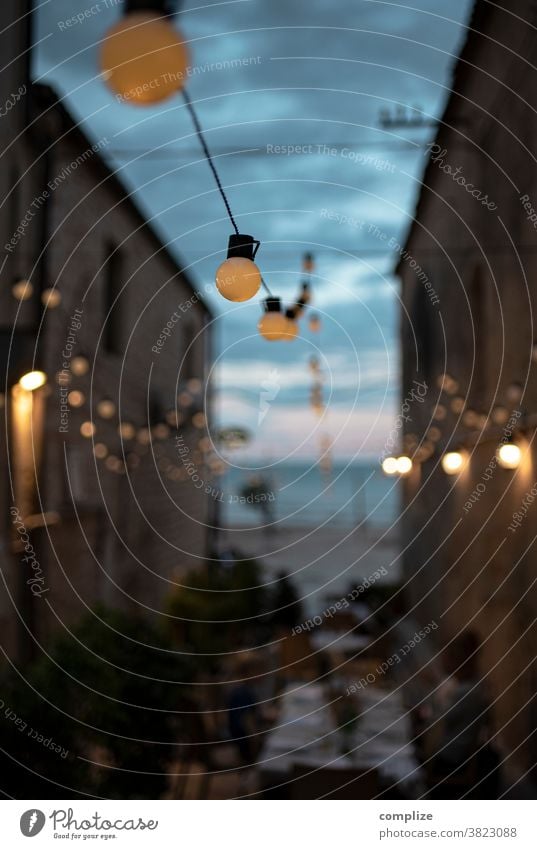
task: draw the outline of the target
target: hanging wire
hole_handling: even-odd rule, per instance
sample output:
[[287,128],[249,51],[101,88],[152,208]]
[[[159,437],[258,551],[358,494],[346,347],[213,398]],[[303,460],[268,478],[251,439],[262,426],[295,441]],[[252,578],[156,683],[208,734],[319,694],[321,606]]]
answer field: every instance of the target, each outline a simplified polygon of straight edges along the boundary
[[231,210],[230,205],[222,185],[221,181],[204,137],[203,132],[192,102],[185,88],[183,88],[182,92],[184,100],[191,117],[198,137],[203,149],[205,156],[212,171],[220,193],[225,204],[228,215],[236,234],[239,235],[239,231]]

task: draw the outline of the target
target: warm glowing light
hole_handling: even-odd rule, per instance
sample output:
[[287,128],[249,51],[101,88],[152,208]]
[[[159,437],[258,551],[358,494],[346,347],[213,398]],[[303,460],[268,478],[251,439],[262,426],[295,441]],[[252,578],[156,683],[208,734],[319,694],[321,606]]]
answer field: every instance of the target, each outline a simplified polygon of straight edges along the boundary
[[13,295],[17,300],[22,301],[28,300],[32,296],[33,292],[33,286],[31,282],[25,279],[18,279],[13,285],[11,290]]
[[194,426],[199,429],[203,428],[206,423],[206,418],[204,412],[197,412],[192,418],[192,422]]
[[101,49],[100,63],[103,76],[107,84],[121,101],[139,105],[150,105],[166,99],[182,88],[186,79],[189,56],[183,37],[162,15],[141,11],[128,14],[108,32]]
[[411,459],[407,456],[404,455],[397,458],[397,472],[402,475],[408,475],[412,469],[413,464]]
[[282,339],[285,335],[287,328],[287,317],[281,313],[281,303],[279,298],[268,297],[264,302],[264,313],[257,325],[260,335],[268,341],[277,341]]
[[151,441],[151,434],[148,428],[140,428],[137,434],[136,438],[138,442],[142,445],[148,445]]
[[253,261],[244,257],[234,256],[224,261],[216,271],[216,286],[221,295],[230,301],[237,302],[247,301],[256,295],[261,286],[261,273]]
[[451,475],[456,474],[462,470],[465,464],[465,457],[461,452],[455,451],[448,452],[442,456],[441,462],[443,470],[446,474]]
[[133,424],[126,422],[121,422],[118,428],[118,432],[121,437],[126,440],[130,440],[134,438],[136,434],[136,430]]
[[447,414],[447,411],[445,406],[441,404],[438,404],[435,409],[433,413],[433,418],[436,420],[441,421],[445,419]]
[[97,459],[102,459],[106,458],[108,454],[108,450],[107,446],[103,443],[96,443],[94,447],[94,454]]
[[71,370],[74,374],[78,376],[82,376],[86,374],[89,370],[89,363],[86,357],[82,356],[77,356],[72,359],[71,366]]
[[27,391],[33,391],[45,385],[47,378],[46,374],[42,371],[37,370],[31,371],[23,375],[20,379],[19,383],[22,388]]
[[74,391],[69,392],[67,399],[70,406],[77,408],[83,405],[85,400],[85,396],[82,392],[77,390],[72,390]]
[[48,288],[43,291],[41,296],[41,300],[44,306],[50,309],[56,308],[61,302],[61,294],[58,289],[54,288]]
[[504,443],[498,447],[496,454],[500,466],[506,469],[517,469],[520,463],[522,452],[518,445],[511,443]]
[[506,395],[509,402],[513,404],[517,404],[522,398],[523,394],[523,388],[521,384],[517,382],[512,382],[507,388]]
[[103,399],[97,403],[97,411],[100,416],[104,419],[111,419],[114,415],[116,411],[116,406],[114,402],[109,399]]
[[432,442],[436,442],[440,440],[442,434],[440,429],[435,426],[431,426],[427,432],[427,436]]
[[383,472],[387,475],[395,475],[398,471],[398,460],[394,457],[388,457],[383,460],[382,464],[382,468]]
[[96,433],[96,428],[94,424],[90,421],[84,421],[80,427],[80,432],[83,437],[88,438],[92,437]]
[[459,414],[464,410],[464,406],[465,404],[464,399],[460,396],[456,396],[451,402],[451,408],[454,413]]

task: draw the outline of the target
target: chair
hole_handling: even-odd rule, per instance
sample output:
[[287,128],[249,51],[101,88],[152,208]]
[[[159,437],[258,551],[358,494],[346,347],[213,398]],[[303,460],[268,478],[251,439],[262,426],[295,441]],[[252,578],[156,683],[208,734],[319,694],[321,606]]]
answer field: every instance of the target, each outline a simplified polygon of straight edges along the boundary
[[290,786],[291,799],[298,800],[310,800],[323,798],[341,800],[373,799],[379,791],[377,770],[373,769],[365,771],[354,769],[337,769],[325,767],[320,769],[295,763]]

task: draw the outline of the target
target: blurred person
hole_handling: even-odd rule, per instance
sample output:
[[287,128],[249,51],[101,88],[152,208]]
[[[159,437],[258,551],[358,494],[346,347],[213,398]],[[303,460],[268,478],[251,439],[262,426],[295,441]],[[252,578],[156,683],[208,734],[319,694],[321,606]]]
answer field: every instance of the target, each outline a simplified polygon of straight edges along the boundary
[[480,642],[475,632],[468,630],[458,635],[446,649],[443,656],[443,664],[446,676],[437,689],[432,705],[433,740],[429,770],[430,796],[436,798],[458,798],[464,795],[470,798],[496,798],[498,793],[499,765],[499,756],[490,742],[491,728],[491,718],[490,707],[485,688],[479,676],[478,665]]

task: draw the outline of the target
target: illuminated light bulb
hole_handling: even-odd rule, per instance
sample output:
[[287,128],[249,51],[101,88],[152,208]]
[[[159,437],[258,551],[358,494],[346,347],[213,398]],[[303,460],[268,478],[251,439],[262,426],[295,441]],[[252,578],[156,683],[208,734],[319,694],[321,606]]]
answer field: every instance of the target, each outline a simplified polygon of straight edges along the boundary
[[459,473],[464,468],[465,462],[465,457],[460,451],[452,451],[442,455],[441,463],[443,471],[448,475],[453,475]]
[[435,409],[433,413],[433,418],[436,420],[441,421],[445,419],[447,414],[447,410],[445,406],[441,404],[438,404]]
[[197,412],[192,418],[192,422],[194,426],[199,429],[203,428],[206,423],[206,418],[204,412]]
[[107,446],[103,443],[96,443],[94,447],[94,454],[97,459],[102,459],[106,458],[108,454],[108,450]]
[[247,234],[235,234],[229,237],[227,258],[218,268],[216,274],[216,286],[221,295],[232,302],[244,302],[255,296],[260,289],[262,281],[261,274],[257,266],[253,261],[260,243]]
[[178,395],[177,400],[179,405],[187,407],[192,405],[193,399],[191,395],[187,392],[183,392]]
[[118,433],[122,439],[127,440],[132,440],[136,435],[136,430],[133,424],[126,422],[121,422],[118,427]]
[[112,400],[108,399],[103,399],[97,403],[97,411],[100,416],[104,419],[111,419],[114,415],[116,411],[116,405]]
[[228,300],[235,302],[243,302],[249,300],[257,294],[261,285],[261,273],[253,261],[240,257],[235,257],[224,261],[219,267],[216,273],[216,283],[219,293]]
[[499,465],[506,469],[517,469],[520,463],[522,454],[520,447],[513,443],[504,443],[498,447],[496,454]]
[[277,341],[284,338],[287,328],[287,318],[281,313],[281,303],[279,298],[275,298],[269,297],[264,302],[264,308],[265,312],[259,321],[257,327],[261,336],[268,341]]
[[60,291],[56,288],[48,288],[43,291],[41,296],[41,300],[44,306],[49,309],[53,309],[60,305],[62,299]]
[[71,370],[74,374],[78,376],[82,376],[86,374],[89,370],[89,363],[86,357],[82,356],[77,356],[72,359],[71,365]]
[[106,83],[121,101],[139,105],[150,105],[161,101],[173,95],[183,87],[187,74],[189,54],[182,35],[159,13],[147,11],[137,11],[129,13],[107,33],[100,50],[100,67]]
[[398,460],[394,457],[386,457],[382,462],[382,470],[386,475],[391,476],[397,474],[398,470]]
[[28,300],[32,296],[33,292],[33,286],[31,282],[22,278],[18,278],[14,283],[11,290],[13,295],[17,300],[22,301]]
[[411,459],[407,456],[404,455],[397,458],[396,462],[397,466],[397,472],[402,475],[408,475],[412,469],[413,464]]
[[90,421],[84,421],[80,427],[80,432],[83,437],[88,438],[92,437],[96,431],[96,426]]
[[464,398],[459,396],[454,398],[451,402],[451,408],[454,413],[459,414],[464,410]]
[[33,391],[45,385],[47,378],[46,374],[42,371],[38,370],[34,370],[26,373],[21,377],[19,382],[22,389],[29,391]]
[[80,391],[76,390],[72,390],[74,391],[69,392],[67,399],[70,406],[76,408],[80,407],[84,404],[85,398],[84,394]]
[[319,316],[313,314],[309,319],[308,325],[310,332],[319,332],[321,327],[321,322]]

